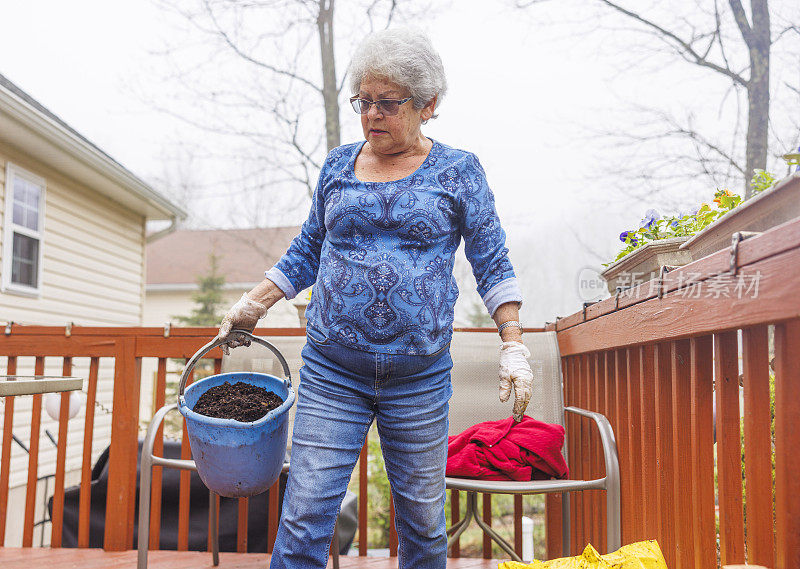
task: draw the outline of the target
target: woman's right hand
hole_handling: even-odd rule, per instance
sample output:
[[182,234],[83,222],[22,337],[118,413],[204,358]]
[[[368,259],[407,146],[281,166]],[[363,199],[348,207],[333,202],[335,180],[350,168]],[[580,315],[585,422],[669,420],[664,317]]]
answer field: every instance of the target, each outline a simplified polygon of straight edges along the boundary
[[247,339],[236,333],[232,330],[246,330],[251,333],[254,330],[259,319],[263,318],[267,312],[267,307],[261,303],[251,299],[245,292],[240,299],[233,305],[224,317],[220,325],[219,330],[215,340],[225,340],[225,343],[221,346],[224,353],[229,355],[229,348],[235,348],[243,345],[249,346],[251,342]]

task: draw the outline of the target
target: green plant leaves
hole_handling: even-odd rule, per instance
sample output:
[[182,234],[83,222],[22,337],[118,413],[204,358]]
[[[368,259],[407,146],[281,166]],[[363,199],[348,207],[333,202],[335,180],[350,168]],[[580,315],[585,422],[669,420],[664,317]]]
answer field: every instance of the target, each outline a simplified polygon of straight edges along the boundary
[[[688,237],[698,233],[727,213],[740,205],[743,200],[741,196],[733,193],[726,189],[717,189],[711,204],[703,203],[696,210],[673,216],[667,216],[661,217],[656,210],[649,209],[640,223],[639,229],[623,231],[620,235],[620,239],[626,246],[615,256],[615,262],[638,248],[654,241],[678,237]],[[777,181],[774,175],[766,171],[756,169],[751,182],[751,186],[755,195],[772,187]]]

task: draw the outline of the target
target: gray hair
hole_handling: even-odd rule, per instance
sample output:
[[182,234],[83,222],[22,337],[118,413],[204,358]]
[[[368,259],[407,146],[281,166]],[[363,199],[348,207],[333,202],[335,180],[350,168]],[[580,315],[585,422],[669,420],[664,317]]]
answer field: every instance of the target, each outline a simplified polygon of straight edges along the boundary
[[447,91],[447,84],[442,61],[426,34],[420,30],[412,28],[396,28],[375,32],[367,36],[356,49],[349,66],[350,84],[353,93],[358,93],[365,77],[372,76],[391,81],[408,89],[413,99],[414,108],[421,109],[437,96],[436,109]]

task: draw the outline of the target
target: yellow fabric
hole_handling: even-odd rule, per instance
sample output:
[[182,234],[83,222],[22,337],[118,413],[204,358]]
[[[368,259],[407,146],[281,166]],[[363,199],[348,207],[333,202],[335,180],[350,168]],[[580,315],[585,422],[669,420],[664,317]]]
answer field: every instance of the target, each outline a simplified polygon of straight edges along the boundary
[[659,546],[655,540],[648,540],[627,545],[614,552],[601,556],[591,544],[587,545],[581,556],[544,561],[534,561],[528,564],[511,561],[500,563],[498,569],[668,569]]

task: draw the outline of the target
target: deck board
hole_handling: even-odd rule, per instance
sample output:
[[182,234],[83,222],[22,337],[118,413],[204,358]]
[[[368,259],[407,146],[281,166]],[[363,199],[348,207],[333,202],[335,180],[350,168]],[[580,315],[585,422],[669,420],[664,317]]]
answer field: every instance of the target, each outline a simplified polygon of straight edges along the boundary
[[[137,551],[109,552],[100,549],[48,548],[22,548],[0,547],[0,566],[4,569],[28,569],[45,566],[49,569],[91,569],[136,568]],[[210,553],[205,552],[183,551],[150,551],[148,558],[148,569],[214,569]],[[222,552],[220,556],[220,569],[267,569],[269,562],[269,554],[247,554]],[[396,569],[398,565],[397,558],[342,556],[340,560],[340,568],[345,569]],[[448,569],[496,569],[500,561],[475,558],[448,559]],[[330,561],[327,567],[333,567]]]

